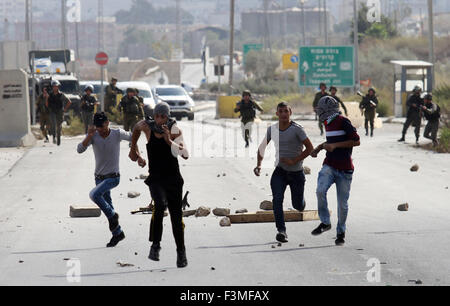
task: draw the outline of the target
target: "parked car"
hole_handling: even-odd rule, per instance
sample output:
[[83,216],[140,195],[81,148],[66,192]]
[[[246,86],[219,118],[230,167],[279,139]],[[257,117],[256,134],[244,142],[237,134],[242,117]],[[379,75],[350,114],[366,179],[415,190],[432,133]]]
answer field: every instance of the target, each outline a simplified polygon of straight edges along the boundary
[[144,99],[144,111],[146,116],[151,117],[153,116],[153,111],[157,101],[154,95],[153,94],[152,89],[149,84],[145,82],[135,81],[132,81],[128,82],[118,82],[116,86],[120,89],[125,93],[128,87],[129,88],[135,88],[139,90],[139,95],[143,97]]
[[183,117],[187,117],[190,121],[194,120],[194,110],[195,104],[193,100],[186,91],[183,87],[174,85],[162,85],[155,87],[155,91],[157,95],[157,99],[168,103],[171,109],[171,116],[176,118],[179,122]]

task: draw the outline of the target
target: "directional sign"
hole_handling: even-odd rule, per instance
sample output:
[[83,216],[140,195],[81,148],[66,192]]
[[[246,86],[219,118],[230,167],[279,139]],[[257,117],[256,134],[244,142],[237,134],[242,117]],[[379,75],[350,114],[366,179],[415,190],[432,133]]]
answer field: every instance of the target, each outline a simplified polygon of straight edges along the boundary
[[95,59],[96,63],[101,66],[103,66],[107,65],[109,59],[107,54],[104,52],[100,52],[96,55]]
[[350,87],[354,87],[354,50],[352,46],[318,46],[314,47],[301,47],[300,50],[299,81],[299,86],[312,87],[317,88],[321,82],[325,83],[329,86]]
[[299,59],[297,55],[293,54],[283,54],[283,70],[294,70],[298,69],[298,65]]
[[67,15],[66,17],[68,22],[73,23],[77,23],[81,22],[81,4],[80,0],[67,0],[66,3],[66,4],[68,8]]

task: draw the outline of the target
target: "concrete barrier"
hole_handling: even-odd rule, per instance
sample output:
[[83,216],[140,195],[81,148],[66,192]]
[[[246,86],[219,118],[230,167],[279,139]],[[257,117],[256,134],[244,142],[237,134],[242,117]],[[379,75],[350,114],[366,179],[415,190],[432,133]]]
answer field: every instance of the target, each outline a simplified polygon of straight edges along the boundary
[[35,144],[36,140],[31,131],[30,124],[30,114],[29,91],[27,74],[22,70],[0,70],[0,147],[31,146]]
[[241,100],[241,96],[219,96],[217,100],[218,106],[218,110],[219,110],[218,114],[220,118],[239,118],[240,114],[241,113],[235,113],[234,110],[236,108],[236,104]]

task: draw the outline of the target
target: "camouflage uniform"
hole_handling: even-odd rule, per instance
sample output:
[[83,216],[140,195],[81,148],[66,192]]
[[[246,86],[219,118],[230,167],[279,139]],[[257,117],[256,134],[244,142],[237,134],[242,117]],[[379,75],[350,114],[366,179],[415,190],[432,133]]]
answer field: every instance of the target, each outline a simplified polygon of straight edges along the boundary
[[142,106],[138,98],[133,96],[131,98],[127,96],[123,97],[119,105],[119,111],[123,112],[123,116],[124,126],[125,131],[133,131],[134,127],[139,121],[144,119],[144,111]]
[[48,141],[48,132],[50,129],[50,119],[49,110],[47,106],[46,105],[46,100],[43,95],[42,93],[38,98],[36,103],[37,111],[39,112],[40,128],[41,131],[45,139]]

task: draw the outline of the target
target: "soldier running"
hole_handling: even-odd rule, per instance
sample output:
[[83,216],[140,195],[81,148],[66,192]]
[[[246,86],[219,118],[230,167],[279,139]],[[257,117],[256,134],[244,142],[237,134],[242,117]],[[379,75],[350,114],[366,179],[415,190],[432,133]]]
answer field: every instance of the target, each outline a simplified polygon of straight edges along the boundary
[[263,113],[263,109],[255,102],[252,99],[250,91],[246,90],[243,93],[241,101],[237,103],[237,105],[234,111],[236,113],[240,112],[240,114],[242,125],[242,129],[243,137],[246,143],[245,147],[248,148],[249,146],[249,141],[251,140],[252,128],[254,122],[256,118],[256,109]]
[[123,113],[123,117],[124,127],[125,131],[133,131],[135,125],[141,120],[145,118],[143,107],[139,100],[136,96],[136,92],[134,88],[127,88],[127,95],[123,97],[118,107],[119,111]]
[[[45,138],[44,142],[47,143],[49,142],[48,133],[50,129],[50,113],[49,109],[46,105],[46,100],[44,96],[44,92],[40,94],[36,102],[36,108],[39,114],[40,128],[41,131],[44,138]],[[45,88],[43,88],[43,91],[45,92],[48,90]]]
[[64,113],[66,113],[72,103],[59,89],[61,85],[59,81],[55,80],[51,81],[52,90],[51,94],[44,90],[44,96],[46,100],[46,105],[49,109],[50,113],[51,133],[53,136],[53,142],[60,146],[61,143],[62,125],[64,118]]
[[407,105],[408,109],[406,121],[403,128],[402,135],[401,139],[397,140],[404,143],[406,134],[408,129],[411,124],[415,127],[416,144],[419,144],[420,130],[421,126],[422,114],[422,106],[425,104],[421,96],[422,89],[418,86],[416,86],[413,91],[413,93],[407,101]]
[[433,141],[433,146],[437,147],[438,143],[437,136],[438,133],[441,114],[440,113],[440,107],[435,103],[431,100],[433,99],[431,94],[427,94],[424,98],[425,105],[422,107],[423,113],[428,122],[425,128],[424,137]]
[[366,136],[369,136],[369,122],[370,124],[370,136],[373,137],[374,133],[374,123],[376,115],[376,109],[378,105],[378,100],[376,96],[376,92],[374,88],[370,88],[367,95],[363,98],[359,106],[362,111],[364,111],[365,123]]
[[84,124],[85,128],[85,135],[86,133],[87,135],[89,126],[91,126],[93,121],[94,111],[96,105],[98,105],[97,99],[91,94],[94,92],[94,88],[92,85],[88,84],[85,88],[85,94],[81,99],[81,106],[80,104],[81,110],[82,120]]
[[167,103],[161,102],[156,105],[154,111],[154,120],[149,119],[138,123],[133,132],[132,143],[129,156],[132,161],[137,161],[143,164],[143,159],[140,154],[137,144],[142,132],[146,135],[149,170],[149,177],[145,182],[149,187],[151,196],[155,203],[150,228],[150,235],[149,239],[152,244],[150,250],[149,259],[155,261],[159,261],[160,255],[163,226],[164,213],[167,208],[169,209],[173,233],[177,249],[177,268],[185,268],[188,264],[186,253],[184,237],[184,228],[182,206],[182,196],[184,181],[180,172],[178,160],[178,155],[187,160],[189,157],[182,140],[182,131],[176,126],[176,121],[170,118],[170,108]]

